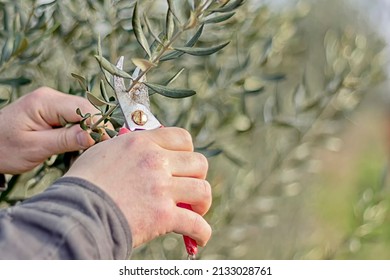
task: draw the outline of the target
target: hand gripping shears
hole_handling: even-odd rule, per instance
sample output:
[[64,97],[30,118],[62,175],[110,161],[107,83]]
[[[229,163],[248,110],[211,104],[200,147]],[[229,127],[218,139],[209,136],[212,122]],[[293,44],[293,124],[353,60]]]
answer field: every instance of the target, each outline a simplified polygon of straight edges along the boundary
[[[114,88],[117,99],[125,120],[124,126],[119,130],[119,135],[132,131],[143,130],[151,130],[163,127],[150,110],[150,105],[148,89],[146,85],[142,82],[146,82],[146,76],[144,73],[134,86],[131,86],[140,74],[141,70],[138,66],[132,74],[133,79],[130,82],[130,90],[127,90],[123,78],[118,76],[114,75]],[[183,236],[185,245],[188,255],[188,259],[194,259],[198,249],[196,241],[187,236]],[[123,70],[124,57],[122,55],[115,66],[119,69]],[[180,207],[192,210],[190,205],[183,203],[176,204]]]

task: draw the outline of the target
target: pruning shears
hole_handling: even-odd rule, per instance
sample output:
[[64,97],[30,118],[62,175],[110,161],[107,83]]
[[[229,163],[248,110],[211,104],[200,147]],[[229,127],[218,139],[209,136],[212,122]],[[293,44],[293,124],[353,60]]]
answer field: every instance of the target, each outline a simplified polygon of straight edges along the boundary
[[[162,125],[150,110],[150,105],[148,87],[142,82],[146,82],[146,77],[145,73],[137,82],[136,80],[140,74],[141,74],[141,69],[137,66],[132,75],[132,79],[130,82],[130,90],[127,89],[125,85],[124,78],[119,76],[114,75],[114,88],[117,99],[125,120],[124,126],[119,130],[119,135],[130,132],[133,132],[139,130],[150,130],[163,127]],[[183,236],[185,245],[188,255],[188,259],[194,259],[198,249],[196,241],[187,236]],[[123,70],[124,57],[122,55],[115,66],[119,69]],[[190,205],[183,203],[176,204],[180,207],[192,210]],[[135,81],[136,81],[136,85],[132,86]]]

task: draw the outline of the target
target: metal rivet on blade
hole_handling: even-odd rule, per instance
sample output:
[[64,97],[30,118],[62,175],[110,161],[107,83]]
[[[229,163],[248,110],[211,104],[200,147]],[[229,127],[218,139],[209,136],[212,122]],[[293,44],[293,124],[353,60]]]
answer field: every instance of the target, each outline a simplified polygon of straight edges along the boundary
[[148,120],[148,118],[146,114],[141,110],[137,110],[133,112],[131,116],[134,123],[141,126],[145,125]]

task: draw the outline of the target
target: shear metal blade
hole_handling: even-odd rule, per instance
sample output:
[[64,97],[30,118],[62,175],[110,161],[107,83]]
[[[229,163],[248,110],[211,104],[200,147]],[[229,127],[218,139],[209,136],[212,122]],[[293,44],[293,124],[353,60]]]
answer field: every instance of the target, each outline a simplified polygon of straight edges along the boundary
[[[125,126],[132,131],[139,130],[147,130],[161,127],[161,124],[150,111],[150,106],[148,90],[147,86],[142,83],[142,82],[146,81],[146,75],[143,75],[141,79],[133,86],[132,86],[140,73],[140,69],[137,67],[132,75],[133,79],[130,83],[129,92],[126,88],[124,78],[114,75],[114,87],[116,96],[125,119]],[[115,66],[119,69],[123,71],[124,58],[122,55]]]

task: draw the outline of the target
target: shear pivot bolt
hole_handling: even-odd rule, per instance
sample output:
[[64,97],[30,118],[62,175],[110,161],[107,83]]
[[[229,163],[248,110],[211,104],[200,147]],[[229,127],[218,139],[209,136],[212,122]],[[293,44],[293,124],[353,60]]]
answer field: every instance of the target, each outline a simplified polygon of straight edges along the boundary
[[137,110],[132,113],[132,116],[131,116],[134,123],[141,126],[145,125],[148,120],[148,118],[146,114],[141,110]]

